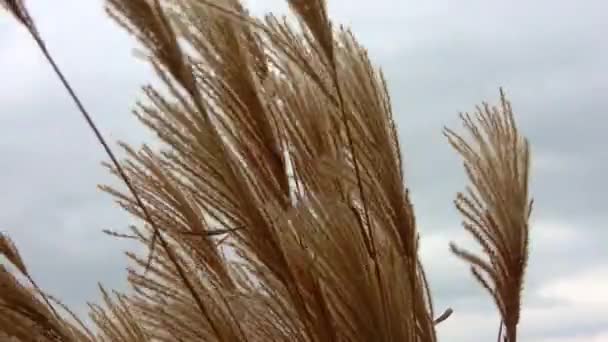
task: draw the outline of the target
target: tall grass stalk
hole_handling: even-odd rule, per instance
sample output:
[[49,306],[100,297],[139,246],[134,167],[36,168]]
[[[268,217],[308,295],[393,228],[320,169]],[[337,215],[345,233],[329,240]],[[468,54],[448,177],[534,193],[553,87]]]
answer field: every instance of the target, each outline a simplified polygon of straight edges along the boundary
[[[261,18],[252,17],[238,0],[106,0],[107,13],[138,41],[164,87],[143,86],[145,100],[138,103],[134,115],[163,142],[160,148],[121,146],[127,157],[118,160],[52,57],[22,0],[0,0],[1,4],[28,30],[109,156],[108,170],[126,183],[127,191],[101,185],[128,213],[141,220],[126,233],[107,232],[114,237],[134,239],[147,248],[148,256],[126,253],[132,264],[128,273],[130,293],[110,292],[100,286],[103,305],[90,304],[90,328],[66,306],[37,287],[9,237],[1,235],[0,252],[14,267],[0,269],[0,338],[22,341],[342,341],[399,341],[436,342],[438,326],[455,312],[450,308],[436,315],[429,284],[419,256],[419,231],[403,170],[402,157],[385,78],[349,29],[332,25],[324,0],[286,0],[299,21],[294,25],[271,14]],[[488,291],[501,317],[498,340],[516,342],[529,242],[529,221],[532,205],[528,192],[530,155],[528,143],[518,130],[511,105],[501,89],[499,106],[480,105],[475,113],[460,115],[467,135],[445,128],[447,140],[462,158],[470,183],[454,202],[464,219],[463,225],[483,250],[479,256],[451,243],[451,251],[470,265],[473,277]],[[15,272],[27,276],[34,289],[17,279]]]

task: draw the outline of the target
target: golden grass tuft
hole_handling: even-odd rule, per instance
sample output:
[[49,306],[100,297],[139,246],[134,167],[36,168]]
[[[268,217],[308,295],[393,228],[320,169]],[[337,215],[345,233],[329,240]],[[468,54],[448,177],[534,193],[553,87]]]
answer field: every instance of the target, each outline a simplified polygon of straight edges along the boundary
[[[38,32],[31,33],[112,160],[106,168],[125,182],[128,191],[101,185],[127,212],[142,220],[129,233],[105,231],[113,237],[135,239],[148,248],[148,256],[126,253],[132,264],[128,276],[132,293],[111,293],[100,286],[104,306],[90,305],[91,330],[63,304],[38,289],[11,241],[2,234],[0,251],[35,287],[30,290],[3,268],[0,274],[0,333],[20,341],[365,341],[437,341],[436,327],[454,312],[450,307],[437,316],[418,252],[419,234],[406,182],[391,103],[383,73],[372,65],[367,53],[348,29],[332,26],[324,0],[287,0],[300,22],[296,27],[270,14],[262,19],[251,17],[238,0],[106,0],[108,13],[140,42],[165,89],[144,85],[145,101],[139,102],[134,113],[163,143],[160,149],[122,145],[127,157],[118,162],[52,58]],[[475,119],[465,114],[462,121],[473,136],[471,143],[446,128],[447,139],[463,157],[472,187],[457,197],[456,205],[465,218],[465,228],[477,239],[489,261],[452,245],[453,252],[471,264],[473,273],[494,298],[506,329],[505,341],[515,342],[520,309],[520,295],[528,252],[528,145],[516,128],[510,105],[502,93],[501,108],[481,107]],[[22,2],[5,0],[1,2],[25,27],[34,28]],[[55,307],[63,309],[65,315],[57,314]]]
[[465,219],[463,226],[478,242],[489,261],[484,260],[478,256],[451,244],[450,246],[454,254],[471,264],[471,272],[481,285],[490,293],[496,304],[505,327],[507,341],[515,341],[521,303],[521,292],[528,258],[529,230],[528,222],[532,209],[532,202],[529,198],[528,185],[530,155],[528,141],[519,135],[515,122],[511,105],[501,90],[500,107],[491,107],[485,103],[478,108],[474,119],[468,113],[461,116],[464,124],[473,139],[473,145],[447,128],[445,132],[450,143],[464,159],[464,166],[472,186],[467,188],[466,194],[459,193],[455,202],[456,206]]

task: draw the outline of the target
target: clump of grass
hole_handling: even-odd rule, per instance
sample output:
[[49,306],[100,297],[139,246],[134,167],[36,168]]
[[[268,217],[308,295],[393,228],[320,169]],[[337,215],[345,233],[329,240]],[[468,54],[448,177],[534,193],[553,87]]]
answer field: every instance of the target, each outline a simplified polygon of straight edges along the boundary
[[[450,308],[437,316],[418,252],[419,234],[403,171],[402,159],[386,81],[348,29],[332,26],[324,0],[287,0],[299,21],[296,27],[272,15],[252,18],[238,0],[106,0],[108,13],[140,42],[164,89],[144,85],[145,101],[138,103],[135,114],[164,143],[160,149],[122,145],[127,157],[118,162],[52,58],[21,1],[0,1],[30,31],[111,158],[107,168],[127,184],[128,191],[102,186],[128,212],[142,220],[127,233],[107,232],[114,237],[136,239],[148,248],[148,257],[127,253],[134,266],[128,270],[132,293],[112,295],[101,287],[105,307],[91,305],[91,317],[96,327],[90,330],[61,303],[52,303],[35,285],[13,245],[2,240],[0,251],[35,287],[32,291],[5,270],[0,275],[0,332],[23,341],[411,341],[436,342],[436,326],[453,314]],[[449,141],[462,156],[472,185],[465,195],[459,194],[455,203],[465,218],[465,228],[477,239],[489,261],[453,246],[454,253],[472,264],[472,272],[496,301],[506,331],[504,341],[515,342],[528,241],[528,147],[516,128],[511,109],[503,94],[500,109],[481,108],[476,121],[465,115],[462,120],[474,137],[470,144],[451,130],[445,130]],[[68,315],[57,315],[55,307],[61,307]]]
[[474,119],[468,114],[462,116],[462,121],[473,137],[473,146],[449,129],[445,131],[450,143],[464,159],[465,170],[473,186],[467,188],[466,194],[459,193],[455,202],[456,206],[465,219],[463,226],[475,239],[482,248],[487,260],[451,244],[452,252],[471,264],[471,272],[481,285],[489,292],[496,304],[505,328],[505,341],[516,341],[521,303],[521,294],[528,257],[529,233],[528,220],[532,211],[532,202],[529,198],[528,186],[530,154],[527,140],[518,134],[511,106],[501,91],[500,107],[490,107],[487,103],[478,108]]

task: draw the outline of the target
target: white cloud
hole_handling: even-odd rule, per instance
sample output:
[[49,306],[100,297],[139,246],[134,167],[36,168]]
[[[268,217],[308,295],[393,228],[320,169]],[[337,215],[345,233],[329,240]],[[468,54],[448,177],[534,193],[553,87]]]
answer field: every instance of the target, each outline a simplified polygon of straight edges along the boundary
[[592,308],[596,308],[601,311],[604,310],[604,315],[608,317],[608,293],[607,289],[608,283],[608,267],[604,265],[600,266],[595,266],[587,265],[583,270],[567,277],[563,277],[546,285],[538,291],[541,296],[565,302],[570,305]]
[[535,340],[537,342],[604,342],[608,341],[608,332],[599,332],[601,333],[589,334],[577,334],[577,336],[559,337],[543,338]]

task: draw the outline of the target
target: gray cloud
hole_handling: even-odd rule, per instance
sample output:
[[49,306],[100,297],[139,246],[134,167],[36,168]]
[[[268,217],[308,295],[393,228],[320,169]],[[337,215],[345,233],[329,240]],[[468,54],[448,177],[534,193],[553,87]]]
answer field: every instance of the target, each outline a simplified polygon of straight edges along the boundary
[[[466,185],[461,164],[440,133],[443,125],[458,128],[457,112],[472,110],[480,100],[497,101],[499,86],[504,86],[515,107],[520,127],[531,140],[534,156],[532,191],[537,203],[534,217],[532,251],[522,327],[523,341],[555,342],[598,341],[608,333],[605,308],[545,292],[557,283],[581,287],[579,272],[608,263],[605,195],[608,185],[603,179],[608,167],[608,155],[602,143],[604,130],[608,125],[603,96],[608,89],[608,47],[602,34],[608,31],[603,15],[608,9],[605,1],[565,2],[536,1],[486,2],[480,0],[419,2],[388,0],[361,2],[334,0],[330,2],[330,11],[337,21],[351,25],[387,77],[400,130],[408,179],[423,237],[423,257],[435,295],[437,311],[451,305],[457,312],[439,328],[444,341],[484,341],[495,337],[498,322],[489,298],[473,281],[463,263],[448,254],[447,243],[452,240],[468,243],[457,223],[461,221],[451,203],[455,193]],[[96,281],[101,281],[110,287],[124,288],[125,259],[120,252],[131,247],[101,235],[101,228],[124,228],[130,219],[96,188],[95,184],[114,182],[98,164],[106,158],[27,35],[5,16],[0,17],[0,151],[2,160],[0,228],[10,232],[42,285],[82,312],[84,301],[97,299]],[[39,27],[55,55],[111,140],[122,139],[137,144],[150,138],[129,113],[143,83],[153,79],[149,69],[131,56],[132,40],[103,15],[101,1],[58,3],[33,2],[29,4]],[[281,0],[249,1],[256,14],[278,6],[280,12],[287,8]],[[591,274],[595,282],[608,280]]]

